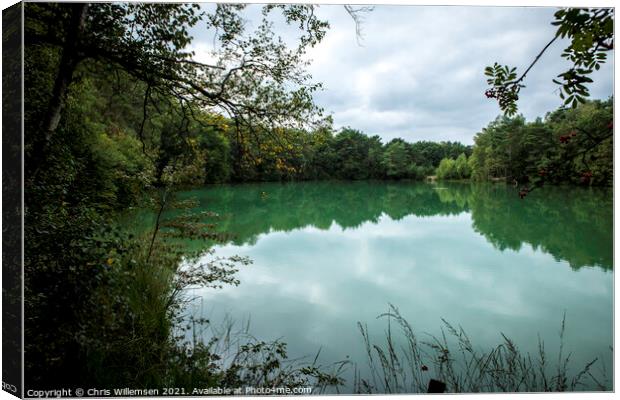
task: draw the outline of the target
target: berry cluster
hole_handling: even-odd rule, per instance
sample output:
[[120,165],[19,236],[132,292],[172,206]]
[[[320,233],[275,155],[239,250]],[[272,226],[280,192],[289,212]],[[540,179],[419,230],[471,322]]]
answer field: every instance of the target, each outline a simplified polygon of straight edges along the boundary
[[590,171],[586,171],[581,174],[580,182],[583,184],[589,184],[593,175],[594,174]]
[[494,98],[496,97],[496,93],[495,89],[489,89],[485,91],[485,96],[488,98]]
[[562,135],[559,137],[560,143],[562,143],[564,144],[569,142],[571,138],[576,136],[576,132],[575,131],[571,131],[570,133],[566,135]]

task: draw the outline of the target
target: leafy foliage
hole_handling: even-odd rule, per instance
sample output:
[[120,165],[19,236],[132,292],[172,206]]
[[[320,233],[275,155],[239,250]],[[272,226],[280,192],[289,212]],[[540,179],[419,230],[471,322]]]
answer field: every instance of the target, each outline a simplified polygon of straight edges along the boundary
[[444,158],[440,163],[437,169],[436,174],[438,179],[466,179],[470,178],[471,170],[469,162],[466,155],[462,152],[455,160],[450,158]]
[[589,76],[594,70],[599,70],[602,64],[606,62],[608,52],[613,50],[614,33],[613,29],[614,19],[614,9],[576,9],[561,9],[555,13],[555,20],[551,25],[558,26],[557,35],[562,38],[567,38],[571,40],[571,44],[562,52],[562,57],[570,61],[573,67],[557,76],[562,79],[553,81],[560,86],[560,96],[566,105],[577,106],[578,102],[585,103],[585,97],[589,96],[587,84],[593,82]]
[[484,73],[488,76],[487,83],[491,86],[485,93],[486,97],[496,99],[502,111],[509,116],[515,115],[517,111],[518,94],[525,85],[523,83],[529,71],[553,42],[560,37],[570,40],[570,45],[562,52],[562,57],[569,61],[572,65],[568,70],[559,74],[553,82],[559,85],[559,95],[566,105],[575,108],[580,103],[584,103],[589,94],[587,85],[593,81],[589,76],[606,62],[608,52],[613,50],[614,35],[613,31],[614,15],[614,10],[610,8],[567,8],[558,10],[554,15],[553,25],[558,27],[555,36],[542,50],[522,75],[517,78],[516,67],[503,66],[497,63],[492,66],[486,67]]
[[473,153],[470,159],[473,180],[503,179],[521,188],[520,194],[522,198],[533,189],[547,183],[556,184],[569,183],[581,185],[612,185],[613,171],[612,155],[613,151],[613,98],[606,101],[587,102],[574,109],[560,109],[548,114],[543,121],[541,118],[527,124],[523,117],[499,117],[475,136]]
[[490,66],[486,67],[484,73],[488,76],[487,83],[492,87],[485,92],[486,98],[496,98],[502,111],[509,115],[513,115],[517,112],[517,107],[516,103],[519,98],[518,94],[521,88],[526,87],[517,80],[516,67],[512,68],[495,63],[492,67]]
[[[438,143],[425,141],[409,143],[401,139],[395,139],[384,145],[378,135],[369,136],[355,129],[345,128],[335,134],[329,125],[312,131],[300,130],[284,130],[278,135],[279,139],[265,139],[258,141],[246,141],[237,137],[234,131],[226,131],[231,145],[227,169],[234,171],[230,178],[231,181],[264,181],[338,179],[349,180],[380,179],[405,179],[420,180],[432,174],[443,157],[456,157],[462,153],[471,154],[471,147],[457,142],[442,142]],[[207,179],[207,183],[214,182]]]

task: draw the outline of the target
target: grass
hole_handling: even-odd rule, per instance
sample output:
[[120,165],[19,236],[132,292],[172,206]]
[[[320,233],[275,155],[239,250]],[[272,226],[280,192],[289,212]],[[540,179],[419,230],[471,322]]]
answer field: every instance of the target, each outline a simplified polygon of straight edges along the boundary
[[[390,305],[390,311],[378,317],[387,319],[387,329],[383,344],[372,343],[367,326],[357,323],[366,348],[369,376],[363,377],[356,371],[354,381],[354,392],[362,394],[381,393],[426,393],[430,378],[446,383],[446,392],[457,393],[492,392],[557,392],[585,390],[608,391],[612,389],[604,368],[594,371],[597,359],[592,360],[575,373],[569,373],[571,354],[564,354],[565,315],[562,319],[558,357],[554,365],[550,364],[542,339],[538,338],[538,353],[534,356],[521,352],[513,341],[501,333],[502,342],[488,351],[478,351],[462,328],[456,328],[444,320],[440,336],[429,335],[427,340],[421,341],[407,320],[402,317],[395,306]],[[399,330],[394,332],[393,325]]]

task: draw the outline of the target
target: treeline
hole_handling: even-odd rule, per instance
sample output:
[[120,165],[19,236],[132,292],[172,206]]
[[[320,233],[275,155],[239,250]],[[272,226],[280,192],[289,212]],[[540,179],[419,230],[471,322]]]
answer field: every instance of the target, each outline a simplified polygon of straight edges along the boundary
[[[432,175],[442,159],[446,157],[455,157],[462,153],[471,154],[471,148],[457,142],[441,142],[419,141],[411,144],[401,139],[396,139],[384,144],[379,136],[370,136],[351,128],[345,128],[335,133],[330,127],[311,132],[302,130],[286,132],[287,144],[269,141],[260,143],[243,143],[241,147],[231,132],[223,132],[229,139],[230,156],[228,165],[220,165],[221,170],[231,170],[230,181],[322,180],[327,179],[357,180],[372,179],[424,179],[427,175]],[[220,182],[227,181],[224,174],[219,174]],[[207,177],[206,183],[215,182],[211,177]]]
[[473,152],[469,162],[473,179],[481,181],[496,178],[505,178],[507,182],[521,184],[526,183],[538,185],[547,183],[554,184],[570,184],[611,186],[613,181],[613,97],[605,101],[596,100],[586,102],[573,109],[561,108],[531,122],[526,122],[522,116],[511,118],[500,116],[475,136]]
[[[460,154],[471,154],[472,148],[457,142],[446,141],[441,142],[419,141],[411,144],[401,139],[396,139],[384,144],[378,135],[369,136],[356,129],[346,128],[336,131],[329,125],[316,130],[292,129],[279,129],[275,132],[244,132],[240,135],[234,122],[219,115],[202,113],[204,120],[211,122],[208,128],[196,129],[190,142],[195,147],[187,153],[194,154],[183,178],[186,184],[195,185],[215,183],[268,181],[325,180],[407,179],[420,180],[433,174],[443,158],[456,157]],[[197,109],[194,114],[202,114]]]
[[[523,116],[511,117],[499,116],[474,137],[474,147],[455,142],[436,142],[423,141],[409,143],[397,138],[383,145],[379,136],[369,137],[354,129],[346,128],[335,134],[328,128],[313,132],[300,131],[288,133],[288,149],[276,143],[268,143],[253,149],[252,145],[240,147],[245,150],[239,151],[239,143],[231,140],[231,164],[245,166],[229,177],[233,181],[314,180],[323,179],[423,179],[434,174],[439,179],[457,180],[470,179],[478,181],[502,180],[515,185],[541,186],[545,184],[574,184],[590,186],[611,186],[613,179],[613,99],[586,101],[575,108],[560,108],[532,122],[527,122]],[[256,159],[250,155],[257,151],[268,156]]]
[[586,102],[573,109],[561,108],[531,122],[527,122],[523,116],[512,117],[499,116],[474,137],[473,151],[469,159],[465,153],[457,157],[449,157],[442,159],[436,171],[437,179],[465,179],[470,178],[477,181],[502,180],[515,185],[572,184],[602,186],[612,186],[613,177],[613,97],[605,101],[596,100]]

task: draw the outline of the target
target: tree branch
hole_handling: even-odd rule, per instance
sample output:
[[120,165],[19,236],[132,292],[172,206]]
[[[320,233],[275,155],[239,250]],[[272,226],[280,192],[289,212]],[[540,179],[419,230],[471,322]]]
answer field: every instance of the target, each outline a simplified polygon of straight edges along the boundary
[[526,76],[532,68],[539,60],[544,53],[559,36],[557,35],[552,38],[538,54],[522,75],[516,81],[508,83],[511,84],[517,84],[524,80]]

